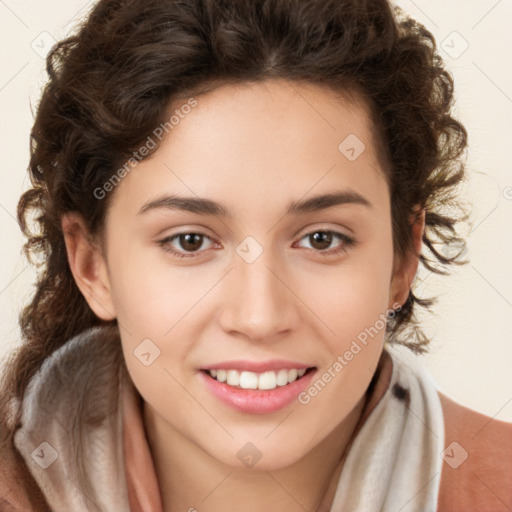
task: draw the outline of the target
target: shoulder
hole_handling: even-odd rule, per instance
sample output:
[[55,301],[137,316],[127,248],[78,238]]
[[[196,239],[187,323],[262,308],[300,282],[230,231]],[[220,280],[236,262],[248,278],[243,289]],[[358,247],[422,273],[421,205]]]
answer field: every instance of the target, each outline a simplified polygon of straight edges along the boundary
[[482,512],[493,512],[508,511],[512,509],[512,423],[500,421],[459,404],[442,393],[438,391],[443,411],[445,430],[445,438],[438,508],[438,512],[453,512],[475,510]]
[[0,512],[50,512],[50,509],[41,491],[33,479],[28,469],[12,447],[2,444],[0,447]]
[[27,494],[24,488],[20,485],[19,472],[12,462],[11,454],[4,448],[1,450],[0,473],[0,512],[30,510],[30,505]]

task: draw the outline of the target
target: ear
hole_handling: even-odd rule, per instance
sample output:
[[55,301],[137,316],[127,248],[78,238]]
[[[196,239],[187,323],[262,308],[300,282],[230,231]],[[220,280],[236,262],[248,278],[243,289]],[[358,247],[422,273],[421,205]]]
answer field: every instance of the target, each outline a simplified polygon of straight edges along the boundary
[[72,212],[64,215],[61,221],[61,225],[64,237],[69,265],[75,281],[82,294],[93,312],[100,318],[108,321],[116,318],[111,296],[107,265],[99,245],[92,240],[83,219],[79,214]]
[[406,255],[400,259],[395,257],[393,273],[390,290],[389,303],[388,307],[391,309],[397,309],[392,306],[398,304],[403,305],[406,301],[409,294],[412,282],[416,274],[418,267],[422,244],[422,239],[425,227],[425,209],[417,210],[410,219],[413,241],[413,250],[408,251]]

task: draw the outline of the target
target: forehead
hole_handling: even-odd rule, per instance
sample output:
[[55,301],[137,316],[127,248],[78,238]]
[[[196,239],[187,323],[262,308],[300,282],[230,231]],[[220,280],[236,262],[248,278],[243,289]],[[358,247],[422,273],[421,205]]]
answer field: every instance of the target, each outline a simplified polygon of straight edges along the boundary
[[[323,86],[279,80],[268,80],[260,83],[226,84],[194,97],[193,104],[189,98],[176,99],[171,104],[168,113],[174,120],[168,134],[153,155],[140,163],[124,178],[116,191],[129,205],[140,207],[142,196],[154,196],[166,190],[191,195],[226,197],[232,191],[231,196],[247,194],[256,205],[258,196],[268,201],[276,197],[288,202],[306,195],[308,190],[338,188],[341,184],[356,190],[364,181],[366,188],[382,187],[384,177],[375,147],[371,122],[367,106],[357,95],[337,93]],[[271,190],[281,191],[281,195],[274,195]]]
[[[229,129],[232,135],[251,136],[258,140],[265,138],[281,142],[284,135],[296,140],[309,139],[316,134],[328,138],[337,148],[339,139],[352,134],[364,140],[366,146],[374,146],[373,127],[368,106],[360,95],[352,91],[336,91],[326,86],[307,82],[297,82],[281,79],[271,79],[266,81],[234,84],[223,84],[195,98],[197,105],[184,116],[180,116],[180,125],[186,118],[188,131],[173,129],[174,137],[189,134],[197,128],[201,129],[200,135],[219,141],[225,129]],[[170,113],[179,112],[191,98],[174,99],[170,106]],[[219,139],[214,138],[218,132]]]

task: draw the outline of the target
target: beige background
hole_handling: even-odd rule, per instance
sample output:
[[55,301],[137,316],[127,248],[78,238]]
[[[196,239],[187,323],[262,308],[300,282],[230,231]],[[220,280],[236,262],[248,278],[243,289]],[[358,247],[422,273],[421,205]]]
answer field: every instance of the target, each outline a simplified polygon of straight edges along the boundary
[[[512,271],[510,262],[512,251],[512,166],[511,162],[512,76],[512,32],[509,27],[512,20],[512,0],[399,0],[399,4],[435,34],[442,54],[455,79],[457,94],[456,114],[469,130],[468,168],[470,179],[463,192],[473,207],[473,229],[469,236],[469,258],[471,262],[451,277],[440,278],[432,274],[420,273],[419,295],[440,295],[435,314],[422,315],[427,331],[432,338],[431,354],[421,357],[442,391],[465,405],[502,420],[512,421],[512,338],[509,331],[512,318]],[[0,87],[0,152],[1,158],[0,183],[1,271],[0,280],[0,358],[19,342],[18,313],[31,292],[34,274],[21,254],[22,238],[15,218],[16,204],[21,192],[29,186],[26,173],[29,151],[29,134],[32,121],[31,111],[37,104],[38,90],[45,77],[43,58],[55,39],[61,39],[93,3],[83,0],[0,0],[0,54],[1,64]]]

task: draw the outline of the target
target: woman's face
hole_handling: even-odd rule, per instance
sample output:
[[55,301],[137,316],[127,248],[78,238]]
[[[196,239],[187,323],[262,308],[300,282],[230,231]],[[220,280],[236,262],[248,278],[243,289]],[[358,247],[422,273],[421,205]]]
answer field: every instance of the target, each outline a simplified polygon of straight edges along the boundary
[[[148,412],[167,435],[185,439],[223,463],[241,467],[245,455],[263,454],[259,468],[278,468],[297,461],[333,431],[360,401],[374,373],[383,347],[386,312],[406,300],[408,288],[393,272],[393,251],[389,192],[377,155],[365,108],[338,98],[326,89],[276,80],[254,85],[223,86],[188,103],[194,107],[179,109],[186,101],[172,106],[179,111],[168,136],[151,158],[141,161],[118,185],[106,219],[106,244],[103,289],[97,291],[93,307],[99,316],[118,318],[124,355],[131,378],[149,407]],[[230,384],[217,382],[204,369],[215,369],[220,380],[227,369]],[[314,368],[292,383],[294,370]],[[235,383],[240,375],[244,389]],[[251,389],[255,384],[270,390]]]

